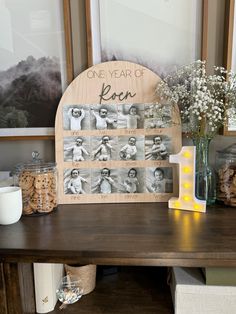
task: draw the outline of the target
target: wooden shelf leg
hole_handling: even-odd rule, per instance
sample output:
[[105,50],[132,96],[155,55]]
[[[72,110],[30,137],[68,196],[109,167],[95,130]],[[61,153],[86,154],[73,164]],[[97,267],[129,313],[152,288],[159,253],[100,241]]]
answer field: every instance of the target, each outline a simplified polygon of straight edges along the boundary
[[17,314],[23,314],[22,307],[21,297],[20,293],[20,289],[18,271],[18,264],[16,263],[3,263],[1,267],[1,272],[3,275],[4,286],[3,295],[5,299],[5,307],[5,312],[0,312],[0,313]]
[[6,291],[5,280],[4,276],[3,263],[0,263],[0,298],[1,302],[0,309],[0,314],[7,314],[7,300]]
[[34,287],[33,265],[32,263],[19,263],[18,266],[19,281],[21,297],[23,313],[28,314],[35,314],[36,312],[35,298]]

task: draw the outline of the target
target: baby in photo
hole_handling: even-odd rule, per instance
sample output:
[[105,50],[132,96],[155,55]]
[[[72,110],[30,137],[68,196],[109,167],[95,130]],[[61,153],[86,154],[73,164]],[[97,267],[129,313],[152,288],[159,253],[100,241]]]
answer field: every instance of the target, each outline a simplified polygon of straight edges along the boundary
[[135,129],[142,128],[143,126],[143,118],[144,104],[132,105],[123,104],[118,106],[118,128]]
[[136,139],[135,137],[131,137],[128,139],[128,143],[123,146],[120,150],[120,158],[123,160],[135,160],[136,158],[137,150],[136,143]]
[[138,191],[139,182],[137,176],[137,170],[133,168],[132,168],[128,171],[128,175],[127,177],[124,181],[124,185],[126,193],[137,193]]
[[137,129],[138,127],[138,122],[141,118],[140,115],[137,114],[137,108],[135,106],[131,106],[129,110],[129,114],[126,116],[127,122],[127,128],[130,129]]
[[83,183],[87,183],[87,180],[81,176],[80,177],[80,173],[78,169],[72,169],[71,173],[71,177],[67,185],[67,186],[69,193],[74,194],[85,194],[85,192],[83,188]]
[[154,136],[152,140],[153,143],[152,143],[151,147],[147,147],[148,139],[147,137],[145,144],[146,144],[145,160],[165,160],[168,158],[168,154],[167,149],[165,145],[162,140],[162,137],[160,136]]
[[68,111],[68,115],[70,123],[70,130],[81,130],[81,123],[85,116],[85,112],[83,108],[73,107],[75,108],[70,108]]
[[[111,114],[108,109],[104,107],[101,107],[97,110],[95,110],[94,107],[91,107],[90,111],[92,116],[94,116],[95,120],[95,129],[99,130],[110,129],[115,128],[116,126],[117,119],[111,117]],[[114,116],[114,113],[113,114]]]
[[65,148],[64,150],[67,151],[72,151],[72,161],[74,162],[83,161],[85,160],[84,155],[89,156],[89,154],[87,150],[83,147],[83,139],[79,137],[78,137],[75,142],[76,143],[70,146]]
[[110,169],[106,168],[103,168],[98,179],[92,189],[93,189],[94,193],[107,194],[111,194],[112,192],[112,188],[114,187],[115,183],[111,176],[111,172]]
[[151,186],[153,194],[154,193],[165,193],[165,189],[166,181],[164,177],[164,171],[160,168],[156,168],[154,171],[154,178],[153,182]]
[[97,147],[93,153],[93,156],[94,160],[105,161],[107,161],[111,159],[112,153],[112,145],[108,142],[110,142],[110,137],[108,136],[103,136],[101,140],[101,142],[98,147]]
[[[156,167],[158,168],[155,168],[152,174],[153,177],[149,178],[150,182],[151,183],[147,183],[147,187],[150,193],[168,193],[172,192],[173,186],[172,188],[173,182],[173,181],[170,177],[170,173],[168,173],[168,177],[167,174],[165,172],[170,172],[171,168],[162,168]],[[171,176],[172,178],[172,173]]]

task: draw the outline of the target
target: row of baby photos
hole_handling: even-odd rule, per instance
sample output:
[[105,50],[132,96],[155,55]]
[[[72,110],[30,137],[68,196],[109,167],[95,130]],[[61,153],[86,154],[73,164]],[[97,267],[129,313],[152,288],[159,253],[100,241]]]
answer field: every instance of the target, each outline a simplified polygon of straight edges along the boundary
[[149,167],[151,168],[129,168],[111,169],[107,168],[97,169],[79,169],[77,168],[64,170],[64,194],[100,194],[123,193],[173,193],[173,175],[171,167],[161,167],[155,168]]
[[171,139],[172,138],[166,135],[144,136],[133,136],[129,137],[125,136],[116,136],[114,137],[105,135],[98,137],[64,137],[64,161],[71,161],[76,162],[94,160],[104,161],[113,160],[167,160],[172,150]]
[[63,110],[63,124],[64,130],[98,130],[123,128],[132,129],[137,129],[164,128],[171,127],[172,121],[172,105],[156,103],[158,104],[120,104],[98,105],[64,105]]

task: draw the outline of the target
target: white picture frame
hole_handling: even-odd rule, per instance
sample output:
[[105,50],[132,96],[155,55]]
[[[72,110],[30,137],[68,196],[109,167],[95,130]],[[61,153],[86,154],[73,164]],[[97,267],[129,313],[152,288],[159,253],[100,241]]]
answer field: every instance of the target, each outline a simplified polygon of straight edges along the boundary
[[115,60],[126,60],[132,62],[138,63],[150,69],[161,77],[165,76],[180,66],[190,63],[198,59],[206,59],[206,40],[203,39],[206,35],[206,13],[208,4],[208,0],[185,0],[173,1],[159,0],[161,1],[149,0],[147,3],[141,0],[86,0],[87,20],[88,55],[89,65],[93,65],[101,62]]

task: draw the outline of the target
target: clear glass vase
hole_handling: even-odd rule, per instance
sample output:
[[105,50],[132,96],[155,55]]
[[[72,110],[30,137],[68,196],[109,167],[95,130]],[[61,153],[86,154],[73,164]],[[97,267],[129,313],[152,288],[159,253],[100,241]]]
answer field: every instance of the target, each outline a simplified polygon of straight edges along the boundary
[[214,169],[210,166],[209,161],[209,147],[211,139],[205,137],[201,137],[193,140],[193,142],[196,147],[196,164],[195,187],[195,194],[198,199],[202,200],[206,200],[208,206],[209,205],[214,204],[216,199],[216,181]]

